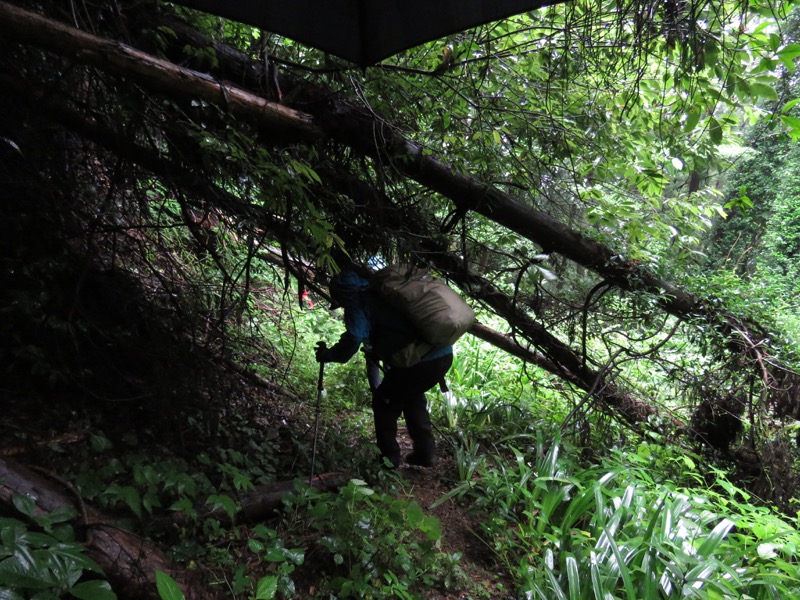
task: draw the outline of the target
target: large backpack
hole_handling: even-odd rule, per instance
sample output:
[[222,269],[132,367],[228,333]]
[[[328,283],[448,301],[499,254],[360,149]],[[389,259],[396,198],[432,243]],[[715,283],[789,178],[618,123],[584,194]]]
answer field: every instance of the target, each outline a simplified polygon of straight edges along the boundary
[[405,348],[393,356],[389,362],[395,366],[411,366],[430,350],[451,345],[465,333],[473,324],[475,316],[473,309],[453,290],[444,283],[428,274],[425,270],[408,265],[392,265],[381,269],[370,278],[370,287],[382,297],[387,303],[407,316],[418,332],[420,340]]

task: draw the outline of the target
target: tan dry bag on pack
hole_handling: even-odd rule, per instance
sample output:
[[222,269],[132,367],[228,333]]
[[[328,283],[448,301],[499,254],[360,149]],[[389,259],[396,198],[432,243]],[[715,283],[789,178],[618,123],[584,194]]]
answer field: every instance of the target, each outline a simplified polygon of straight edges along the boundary
[[452,345],[472,326],[475,316],[473,309],[453,290],[442,281],[435,278],[422,269],[408,265],[390,265],[374,274],[370,281],[370,287],[384,298],[387,303],[407,316],[417,330],[421,339],[396,353],[389,362],[394,366],[411,366],[420,360],[423,355],[433,349]]

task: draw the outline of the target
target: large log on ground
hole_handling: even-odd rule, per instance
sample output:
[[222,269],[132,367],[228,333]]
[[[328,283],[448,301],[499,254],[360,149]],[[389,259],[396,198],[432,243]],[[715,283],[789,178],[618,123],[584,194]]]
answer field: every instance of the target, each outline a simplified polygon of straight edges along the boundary
[[[313,488],[323,491],[334,491],[346,485],[350,478],[348,474],[335,472],[318,475],[310,479],[286,480],[257,486],[251,490],[236,493],[232,492],[228,495],[237,499],[237,504],[232,516],[224,505],[216,504],[206,504],[195,507],[196,518],[214,518],[225,526],[231,525],[234,521],[255,522],[275,517],[277,512],[281,508],[284,498],[289,494],[297,490],[297,482],[301,482]],[[181,511],[167,516],[154,518],[151,523],[166,528],[174,524],[179,525],[184,523],[191,518]]]
[[12,498],[16,495],[26,496],[36,503],[36,516],[47,514],[60,507],[77,508],[80,515],[74,524],[77,529],[84,531],[86,554],[102,568],[114,591],[120,599],[141,600],[160,600],[155,583],[155,574],[157,570],[168,574],[178,582],[187,598],[207,598],[208,594],[191,581],[187,572],[171,562],[160,548],[138,536],[116,526],[97,511],[82,504],[76,493],[68,488],[57,476],[48,477],[12,462],[0,459],[0,505],[5,513],[13,513]]

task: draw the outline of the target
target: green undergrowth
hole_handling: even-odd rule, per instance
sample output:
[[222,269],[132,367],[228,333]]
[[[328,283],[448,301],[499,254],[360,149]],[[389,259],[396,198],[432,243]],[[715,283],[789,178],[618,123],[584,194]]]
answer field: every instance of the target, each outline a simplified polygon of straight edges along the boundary
[[[292,395],[264,397],[239,391],[182,419],[176,427],[137,428],[114,436],[97,421],[78,417],[67,428],[87,432],[84,442],[65,448],[50,444],[48,458],[69,465],[64,472],[86,502],[168,550],[173,559],[203,577],[210,597],[255,600],[278,598],[429,598],[438,595],[495,598],[487,585],[474,584],[466,557],[443,548],[447,524],[431,515],[444,502],[472,515],[488,564],[516,588],[510,597],[552,599],[790,598],[800,594],[797,563],[800,541],[795,520],[769,509],[699,457],[666,441],[627,443],[619,425],[590,412],[581,417],[590,445],[573,425],[562,435],[558,427],[574,406],[546,374],[523,369],[517,361],[473,338],[464,338],[458,345],[447,394],[433,389],[428,396],[442,456],[441,478],[453,484],[431,507],[417,503],[401,479],[381,469],[376,459],[363,359],[326,367],[314,456],[318,365],[312,357],[316,340],[336,341],[343,324],[322,305],[299,310],[292,295],[273,294],[250,319],[253,336],[269,340],[282,362],[269,369],[257,361],[247,368],[289,390]],[[0,563],[0,585],[7,598],[114,597],[98,568],[84,556],[73,535],[57,524],[25,518],[24,509],[17,519],[4,519]],[[240,498],[260,486],[293,479],[296,486],[275,514],[250,523],[239,515]],[[350,472],[347,483],[337,492],[315,490],[304,484],[311,472]],[[181,599],[182,591],[168,573],[156,573],[153,580],[162,599]],[[181,432],[178,439],[163,437],[170,429]]]
[[469,580],[459,565],[460,554],[441,551],[442,527],[438,519],[425,513],[416,501],[374,487],[361,480],[353,479],[336,494],[322,493],[307,487],[299,487],[297,493],[286,500],[287,512],[282,526],[294,536],[311,536],[315,541],[308,552],[321,583],[339,597],[385,597],[408,598],[420,597],[422,591],[433,589],[463,589]]
[[644,444],[634,452],[613,452],[591,468],[581,467],[574,452],[566,451],[556,436],[539,435],[526,440],[520,437],[501,443],[510,454],[487,457],[484,466],[450,493],[484,516],[483,535],[501,564],[514,575],[523,598],[566,599],[626,598],[631,600],[676,598],[751,599],[791,598],[800,594],[798,558],[800,538],[795,520],[758,504],[757,499],[730,483],[721,470],[707,469],[711,484],[697,474],[702,471],[695,456]]
[[80,600],[115,600],[117,596],[112,590],[101,567],[87,556],[82,545],[70,523],[76,516],[74,509],[63,507],[44,514],[37,510],[34,499],[23,495],[14,495],[11,501],[20,518],[0,517],[0,598],[6,600],[76,598]]

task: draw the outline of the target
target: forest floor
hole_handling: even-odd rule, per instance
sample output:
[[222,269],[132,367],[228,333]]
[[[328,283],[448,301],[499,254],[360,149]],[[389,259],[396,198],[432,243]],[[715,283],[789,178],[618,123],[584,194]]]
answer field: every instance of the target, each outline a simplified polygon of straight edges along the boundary
[[[431,508],[439,500],[453,488],[453,480],[446,474],[455,472],[456,467],[453,459],[448,452],[440,452],[440,457],[435,467],[425,468],[402,464],[400,471],[401,477],[410,484],[409,491],[414,500],[427,512],[440,520],[443,534],[442,548],[445,552],[452,553],[458,552],[462,555],[461,566],[477,588],[484,590],[487,598],[494,599],[509,598],[509,590],[513,589],[511,582],[495,568],[493,554],[481,537],[481,523],[479,517],[469,511],[469,507],[451,499]],[[411,441],[404,427],[399,427],[398,440],[401,446],[401,457],[411,452]],[[458,598],[472,598],[468,595],[444,595],[437,593],[426,598],[448,600]]]
[[[442,533],[440,548],[443,553],[460,555],[458,566],[471,583],[464,586],[467,591],[432,589],[424,591],[425,600],[449,600],[474,598],[501,599],[512,598],[513,584],[507,576],[498,571],[494,554],[482,538],[480,517],[469,510],[469,506],[451,499],[437,504],[455,485],[456,464],[450,453],[442,451],[436,467],[424,468],[403,464],[396,472],[400,485],[398,494],[406,494],[404,499],[416,501],[426,514],[434,516],[440,521]],[[79,461],[86,457],[85,446],[92,443],[92,431],[71,429],[66,421],[58,418],[59,412],[55,407],[42,411],[33,411],[31,406],[19,407],[3,416],[0,431],[0,459],[16,462],[32,468],[64,473],[81,471]],[[314,598],[319,574],[311,560],[296,571],[296,598]],[[162,454],[165,446],[154,440],[152,449],[147,441],[136,448],[137,453],[144,456]],[[398,438],[403,457],[411,451],[411,444],[405,428],[400,426]]]

